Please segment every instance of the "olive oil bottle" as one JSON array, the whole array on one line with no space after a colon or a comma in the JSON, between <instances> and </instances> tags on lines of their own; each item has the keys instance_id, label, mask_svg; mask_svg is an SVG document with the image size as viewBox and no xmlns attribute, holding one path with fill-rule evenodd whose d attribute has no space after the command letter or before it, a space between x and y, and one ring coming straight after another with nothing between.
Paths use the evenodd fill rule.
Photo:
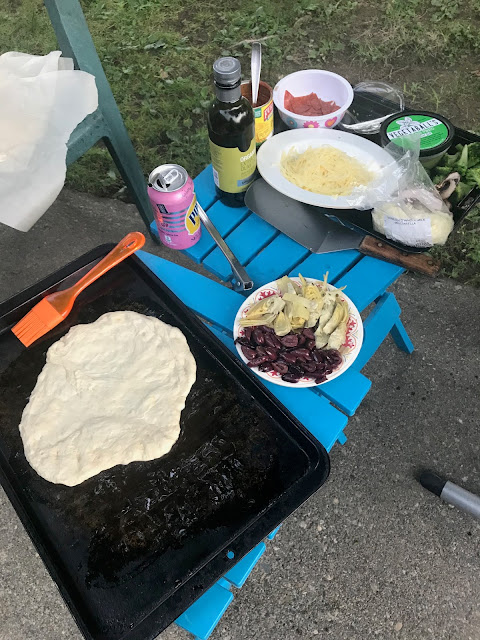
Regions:
<instances>
[{"instance_id":1,"label":"olive oil bottle","mask_svg":"<svg viewBox=\"0 0 480 640\"><path fill-rule=\"evenodd\" d=\"M241 68L238 59L231 57L224 57L216 60L213 66L215 91L216 97L208 111L207 121L214 178L218 197L229 206L243 206L245 192L254 179L256 167L256 150L254 113L251 105L241 94Z\"/></svg>"}]
</instances>

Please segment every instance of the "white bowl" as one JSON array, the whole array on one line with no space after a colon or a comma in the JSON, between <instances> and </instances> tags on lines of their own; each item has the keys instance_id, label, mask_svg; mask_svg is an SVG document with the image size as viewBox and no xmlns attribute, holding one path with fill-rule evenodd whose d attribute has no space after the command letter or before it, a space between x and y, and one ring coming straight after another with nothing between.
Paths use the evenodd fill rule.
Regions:
<instances>
[{"instance_id":1,"label":"white bowl","mask_svg":"<svg viewBox=\"0 0 480 640\"><path fill-rule=\"evenodd\" d=\"M273 99L281 118L289 128L331 128L336 126L342 119L346 111L352 102L354 97L353 90L349 82L339 75L329 71L312 69L295 72L281 79L276 85L273 91ZM284 106L284 97L286 89L295 97L307 95L314 91L320 99L327 101L333 100L339 106L338 110L324 116L303 116L287 110Z\"/></svg>"}]
</instances>

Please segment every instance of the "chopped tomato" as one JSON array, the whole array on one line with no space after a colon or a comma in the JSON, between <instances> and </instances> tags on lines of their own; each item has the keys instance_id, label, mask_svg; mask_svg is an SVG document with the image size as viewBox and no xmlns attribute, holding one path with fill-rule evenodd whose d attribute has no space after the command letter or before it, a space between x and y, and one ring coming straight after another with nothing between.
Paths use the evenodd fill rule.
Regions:
<instances>
[{"instance_id":1,"label":"chopped tomato","mask_svg":"<svg viewBox=\"0 0 480 640\"><path fill-rule=\"evenodd\" d=\"M329 114L339 109L339 106L333 101L324 101L318 97L316 93L313 92L307 95L301 96L294 96L286 89L284 99L284 105L287 110L298 115L309 116L321 116Z\"/></svg>"}]
</instances>

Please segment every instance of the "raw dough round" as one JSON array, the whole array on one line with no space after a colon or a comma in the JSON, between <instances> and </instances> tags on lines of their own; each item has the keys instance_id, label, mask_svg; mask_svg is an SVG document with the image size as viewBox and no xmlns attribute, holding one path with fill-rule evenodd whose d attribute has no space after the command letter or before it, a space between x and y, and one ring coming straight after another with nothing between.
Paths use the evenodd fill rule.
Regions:
<instances>
[{"instance_id":1,"label":"raw dough round","mask_svg":"<svg viewBox=\"0 0 480 640\"><path fill-rule=\"evenodd\" d=\"M22 416L20 431L27 460L40 476L51 482L73 486L115 465L158 458L168 453L180 434L180 415L196 376L196 364L182 331L155 318L128 311L105 313L95 322L74 327L48 350L46 362Z\"/></svg>"}]
</instances>

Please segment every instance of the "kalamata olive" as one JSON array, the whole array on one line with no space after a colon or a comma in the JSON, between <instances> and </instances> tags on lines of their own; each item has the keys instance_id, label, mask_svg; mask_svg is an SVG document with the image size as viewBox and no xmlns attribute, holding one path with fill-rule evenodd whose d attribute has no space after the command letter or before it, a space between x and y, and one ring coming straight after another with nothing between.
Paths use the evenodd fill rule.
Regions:
<instances>
[{"instance_id":1,"label":"kalamata olive","mask_svg":"<svg viewBox=\"0 0 480 640\"><path fill-rule=\"evenodd\" d=\"M257 366L269 360L267 356L259 356L251 360L247 363L249 367L252 367Z\"/></svg>"},{"instance_id":2,"label":"kalamata olive","mask_svg":"<svg viewBox=\"0 0 480 640\"><path fill-rule=\"evenodd\" d=\"M306 349L307 347L310 351L311 350L315 349L316 345L316 343L314 339L310 340L307 340L306 345Z\"/></svg>"},{"instance_id":3,"label":"kalamata olive","mask_svg":"<svg viewBox=\"0 0 480 640\"><path fill-rule=\"evenodd\" d=\"M265 337L263 331L259 328L255 328L253 332L253 338L254 342L258 345L263 345L265 342Z\"/></svg>"},{"instance_id":4,"label":"kalamata olive","mask_svg":"<svg viewBox=\"0 0 480 640\"><path fill-rule=\"evenodd\" d=\"M327 362L332 365L337 366L342 363L342 358L339 352L335 349L330 349L325 351L324 351Z\"/></svg>"},{"instance_id":5,"label":"kalamata olive","mask_svg":"<svg viewBox=\"0 0 480 640\"><path fill-rule=\"evenodd\" d=\"M270 327L266 325L261 325L262 330L266 333L273 333L274 331L273 327Z\"/></svg>"},{"instance_id":6,"label":"kalamata olive","mask_svg":"<svg viewBox=\"0 0 480 640\"><path fill-rule=\"evenodd\" d=\"M281 374L284 374L288 372L288 366L286 363L282 362L273 362L272 365L274 370Z\"/></svg>"},{"instance_id":7,"label":"kalamata olive","mask_svg":"<svg viewBox=\"0 0 480 640\"><path fill-rule=\"evenodd\" d=\"M322 352L318 349L314 349L312 352L313 358L317 363L323 363L324 361L324 357Z\"/></svg>"},{"instance_id":8,"label":"kalamata olive","mask_svg":"<svg viewBox=\"0 0 480 640\"><path fill-rule=\"evenodd\" d=\"M269 346L270 347L278 349L281 345L281 344L274 334L270 333L266 333L265 336L265 344Z\"/></svg>"},{"instance_id":9,"label":"kalamata olive","mask_svg":"<svg viewBox=\"0 0 480 640\"><path fill-rule=\"evenodd\" d=\"M275 349L271 347L265 347L264 349L266 353L264 354L268 356L271 361L276 361L278 357L278 351Z\"/></svg>"},{"instance_id":10,"label":"kalamata olive","mask_svg":"<svg viewBox=\"0 0 480 640\"><path fill-rule=\"evenodd\" d=\"M300 366L296 365L292 365L290 366L289 367L289 372L299 376L300 377L302 377L304 374L305 373L303 368Z\"/></svg>"},{"instance_id":11,"label":"kalamata olive","mask_svg":"<svg viewBox=\"0 0 480 640\"><path fill-rule=\"evenodd\" d=\"M290 353L294 354L298 357L303 357L307 359L311 359L311 354L309 350L305 348L299 348L293 349Z\"/></svg>"},{"instance_id":12,"label":"kalamata olive","mask_svg":"<svg viewBox=\"0 0 480 640\"><path fill-rule=\"evenodd\" d=\"M293 348L297 347L298 343L298 335L294 334L287 334L287 335L280 338L280 343L281 341L282 345L288 348Z\"/></svg>"},{"instance_id":13,"label":"kalamata olive","mask_svg":"<svg viewBox=\"0 0 480 640\"><path fill-rule=\"evenodd\" d=\"M259 346L257 346L255 350L256 350L258 356L259 355L263 355L261 356L267 355L267 353L265 347Z\"/></svg>"},{"instance_id":14,"label":"kalamata olive","mask_svg":"<svg viewBox=\"0 0 480 640\"><path fill-rule=\"evenodd\" d=\"M328 375L332 373L333 371L333 369L332 368L327 366L327 368L325 370L325 375Z\"/></svg>"},{"instance_id":15,"label":"kalamata olive","mask_svg":"<svg viewBox=\"0 0 480 640\"><path fill-rule=\"evenodd\" d=\"M300 346L304 345L306 341L306 337L302 334L299 334L298 337L298 346Z\"/></svg>"},{"instance_id":16,"label":"kalamata olive","mask_svg":"<svg viewBox=\"0 0 480 640\"><path fill-rule=\"evenodd\" d=\"M251 346L250 341L245 337L238 337L237 339L236 337L235 343L246 346Z\"/></svg>"},{"instance_id":17,"label":"kalamata olive","mask_svg":"<svg viewBox=\"0 0 480 640\"><path fill-rule=\"evenodd\" d=\"M255 350L251 347L245 346L242 345L241 349L243 353L248 360L251 360L257 358L257 354Z\"/></svg>"},{"instance_id":18,"label":"kalamata olive","mask_svg":"<svg viewBox=\"0 0 480 640\"><path fill-rule=\"evenodd\" d=\"M304 328L302 332L303 335L309 340L314 340L315 338L315 336L313 330L310 328Z\"/></svg>"},{"instance_id":19,"label":"kalamata olive","mask_svg":"<svg viewBox=\"0 0 480 640\"><path fill-rule=\"evenodd\" d=\"M279 349L283 346L278 337L274 334L272 335L274 343L274 348Z\"/></svg>"},{"instance_id":20,"label":"kalamata olive","mask_svg":"<svg viewBox=\"0 0 480 640\"><path fill-rule=\"evenodd\" d=\"M304 366L302 365L307 362L307 359L305 357L301 356L297 356L296 363L297 364L300 366Z\"/></svg>"},{"instance_id":21,"label":"kalamata olive","mask_svg":"<svg viewBox=\"0 0 480 640\"><path fill-rule=\"evenodd\" d=\"M322 376L321 378L320 376L315 378L315 382L316 384L320 384L326 381L326 376Z\"/></svg>"},{"instance_id":22,"label":"kalamata olive","mask_svg":"<svg viewBox=\"0 0 480 640\"><path fill-rule=\"evenodd\" d=\"M286 373L282 375L282 380L293 384L298 382L301 376L298 376L289 372Z\"/></svg>"},{"instance_id":23,"label":"kalamata olive","mask_svg":"<svg viewBox=\"0 0 480 640\"><path fill-rule=\"evenodd\" d=\"M316 367L315 363L311 362L307 362L302 365L304 369L307 373L313 373L316 371Z\"/></svg>"},{"instance_id":24,"label":"kalamata olive","mask_svg":"<svg viewBox=\"0 0 480 640\"><path fill-rule=\"evenodd\" d=\"M265 362L261 364L258 367L260 371L265 372L271 371L273 370L273 366L271 362Z\"/></svg>"},{"instance_id":25,"label":"kalamata olive","mask_svg":"<svg viewBox=\"0 0 480 640\"><path fill-rule=\"evenodd\" d=\"M295 355L290 352L284 352L282 355L282 357L286 362L290 364L294 364L295 363L297 358L296 355Z\"/></svg>"},{"instance_id":26,"label":"kalamata olive","mask_svg":"<svg viewBox=\"0 0 480 640\"><path fill-rule=\"evenodd\" d=\"M251 340L253 329L252 327L247 327L243 330L245 331L245 338L249 341Z\"/></svg>"}]
</instances>

